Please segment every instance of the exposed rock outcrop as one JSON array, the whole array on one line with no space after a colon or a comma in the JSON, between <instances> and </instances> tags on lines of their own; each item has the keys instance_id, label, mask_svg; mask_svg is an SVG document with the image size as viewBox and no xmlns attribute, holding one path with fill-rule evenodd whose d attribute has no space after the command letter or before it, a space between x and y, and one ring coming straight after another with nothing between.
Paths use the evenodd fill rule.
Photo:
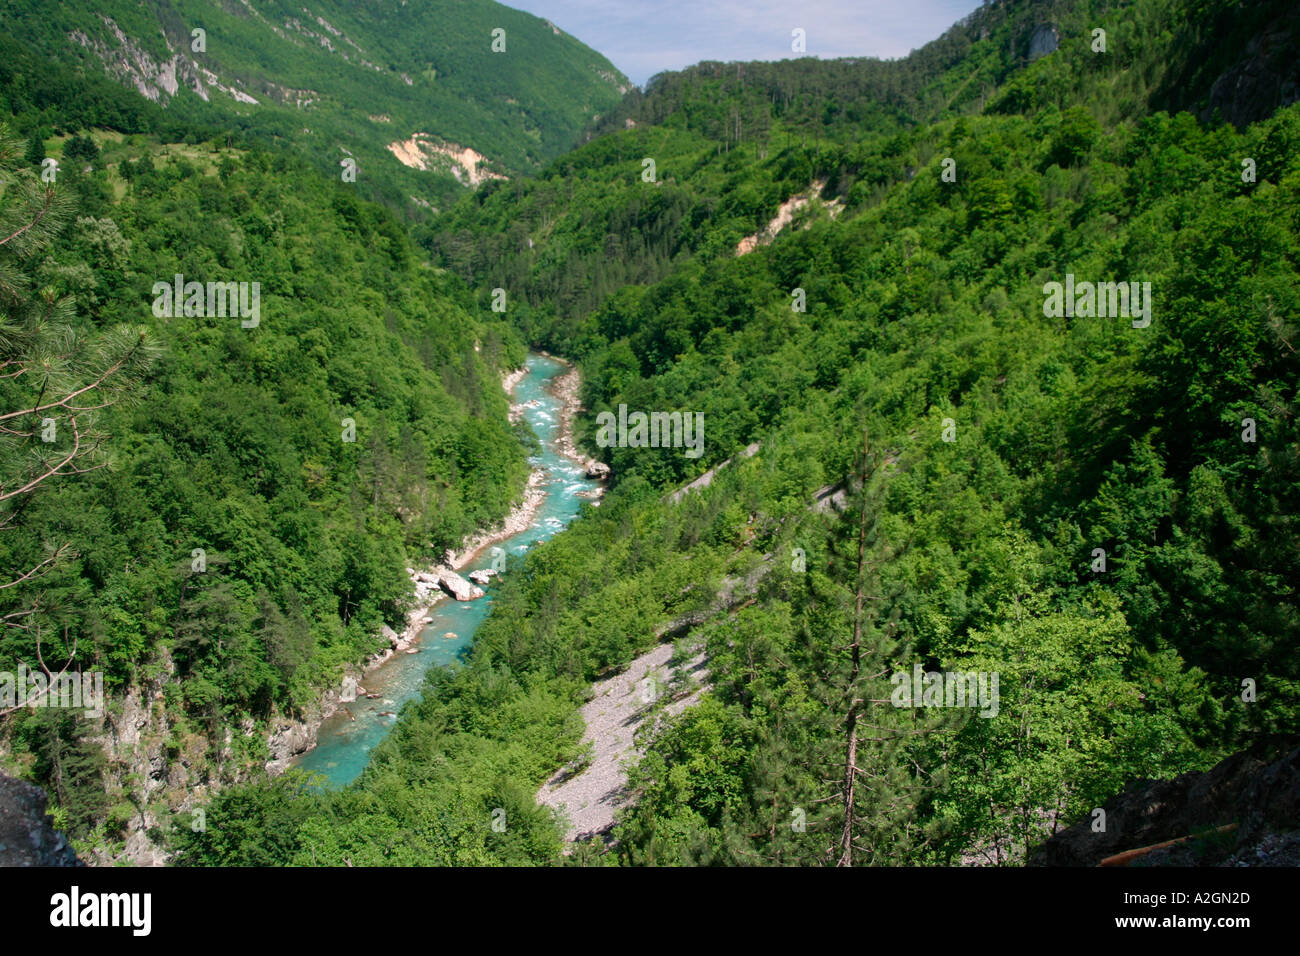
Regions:
<instances>
[{"instance_id":1,"label":"exposed rock outcrop","mask_svg":"<svg viewBox=\"0 0 1300 956\"><path fill-rule=\"evenodd\" d=\"M1201 119L1209 119L1216 111L1239 128L1268 117L1275 111L1300 99L1300 58L1296 54L1296 45L1300 40L1300 20L1293 11L1288 22L1274 21L1248 42L1243 56L1220 74L1210 87L1209 109L1202 111Z\"/></svg>"},{"instance_id":2,"label":"exposed rock outcrop","mask_svg":"<svg viewBox=\"0 0 1300 956\"><path fill-rule=\"evenodd\" d=\"M669 494L665 500L675 504L690 492L708 487L718 473L733 462L733 458L728 458L689 483ZM747 446L739 453L738 457L743 460L751 457L759 451L762 443L756 442Z\"/></svg>"},{"instance_id":3,"label":"exposed rock outcrop","mask_svg":"<svg viewBox=\"0 0 1300 956\"><path fill-rule=\"evenodd\" d=\"M46 813L46 795L40 788L21 780L0 773L0 867L63 866L83 866L62 834L52 828L53 821Z\"/></svg>"},{"instance_id":4,"label":"exposed rock outcrop","mask_svg":"<svg viewBox=\"0 0 1300 956\"><path fill-rule=\"evenodd\" d=\"M1057 29L1053 24L1043 24L1036 27L1031 34L1029 40L1028 57L1031 62L1055 51L1059 45L1059 37Z\"/></svg>"},{"instance_id":5,"label":"exposed rock outcrop","mask_svg":"<svg viewBox=\"0 0 1300 956\"><path fill-rule=\"evenodd\" d=\"M388 144L386 148L405 166L423 171L434 169L448 171L460 181L472 187L476 187L489 179L508 179L505 175L485 169L487 158L472 148L437 142L429 133L417 132L409 139Z\"/></svg>"},{"instance_id":6,"label":"exposed rock outcrop","mask_svg":"<svg viewBox=\"0 0 1300 956\"><path fill-rule=\"evenodd\" d=\"M1105 831L1093 832L1091 816L1054 835L1030 855L1028 866L1091 866L1122 852L1198 834L1208 835L1151 851L1129 865L1300 865L1300 735L1266 740L1224 760L1208 771L1185 773L1171 780L1138 780L1104 804ZM1237 829L1213 834L1206 833L1234 824Z\"/></svg>"},{"instance_id":7,"label":"exposed rock outcrop","mask_svg":"<svg viewBox=\"0 0 1300 956\"><path fill-rule=\"evenodd\" d=\"M188 89L206 101L210 100L209 90L214 89L244 104L257 105L257 99L235 86L222 83L220 77L205 67L183 49L177 50L164 34L164 40L171 55L163 60L156 59L141 43L126 34L114 20L101 14L100 19L112 41L98 37L92 37L81 30L73 31L68 40L92 52L102 63L107 73L120 81L133 87L143 96L155 102L165 103L182 89ZM284 91L289 95L313 91Z\"/></svg>"},{"instance_id":8,"label":"exposed rock outcrop","mask_svg":"<svg viewBox=\"0 0 1300 956\"><path fill-rule=\"evenodd\" d=\"M826 180L815 180L808 191L790 197L781 205L764 230L745 237L737 244L736 256L748 254L760 246L770 244L780 232L790 224L801 209L816 201L828 211L831 218L836 218L842 209L842 203L838 200L823 200L819 199L826 185Z\"/></svg>"},{"instance_id":9,"label":"exposed rock outcrop","mask_svg":"<svg viewBox=\"0 0 1300 956\"><path fill-rule=\"evenodd\" d=\"M1218 116L1240 129L1271 116L1274 112L1300 99L1300 57L1295 56L1300 37L1300 8L1290 0L1257 0L1246 4L1225 4L1201 17L1178 25L1173 47L1176 53L1150 97L1150 107L1168 112L1188 111L1195 113L1202 122L1213 123Z\"/></svg>"},{"instance_id":10,"label":"exposed rock outcrop","mask_svg":"<svg viewBox=\"0 0 1300 956\"><path fill-rule=\"evenodd\" d=\"M635 744L635 733L646 722L677 715L697 701L709 685L703 649L678 666L672 666L673 644L662 644L635 658L623 672L592 685L593 699L580 710L586 729L582 743L591 747L592 759L586 765L561 768L540 788L537 803L564 812L571 823L565 837L570 842L596 835L607 835L613 826L616 811L627 805L635 796L627 790L627 761L644 753ZM666 704L661 711L653 707L656 702Z\"/></svg>"}]
</instances>

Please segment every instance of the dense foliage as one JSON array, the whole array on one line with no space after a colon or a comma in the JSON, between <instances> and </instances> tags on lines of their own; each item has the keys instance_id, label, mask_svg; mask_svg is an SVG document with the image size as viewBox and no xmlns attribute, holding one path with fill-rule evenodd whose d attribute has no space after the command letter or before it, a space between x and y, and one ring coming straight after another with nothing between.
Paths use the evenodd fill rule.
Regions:
<instances>
[{"instance_id":1,"label":"dense foliage","mask_svg":"<svg viewBox=\"0 0 1300 956\"><path fill-rule=\"evenodd\" d=\"M32 622L68 641L44 650L52 661L75 640L79 668L104 671L111 696L166 680L168 746L215 783L265 761L265 745L251 729L307 706L350 665L379 648L381 625L403 626L411 593L404 566L432 558L505 513L523 486L525 454L507 421L499 374L524 358L515 333L423 264L393 216L291 158L204 144L163 144L148 136L89 132L40 144L58 164L56 192L72 214L59 238L14 263L33 294L62 303L71 331L89 334L125 323L142 327L158 357L130 404L102 412L109 468L46 483L8 517L0 542L5 568L34 568L56 547L62 557L24 586L3 592L6 613L34 607L36 616L0 637L0 670L39 660ZM258 283L261 313L252 327L244 314L158 315L155 283L171 284L178 273L187 281ZM77 739L88 727L55 726L39 712L8 718L14 758L43 782L70 776L68 768L46 758L49 737ZM109 838L124 820L97 803L65 819L80 838L101 826ZM135 783L82 774L76 785L130 799ZM9 406L22 408L42 386L29 375L6 384ZM44 362L51 351L8 337L9 360Z\"/></svg>"},{"instance_id":2,"label":"dense foliage","mask_svg":"<svg viewBox=\"0 0 1300 956\"><path fill-rule=\"evenodd\" d=\"M1054 828L1082 817L1129 779L1203 768L1262 732L1294 726L1298 703L1295 525L1300 459L1295 423L1297 294L1297 108L1243 129L1160 111L1184 41L1202 36L1217 11L1151 1L1112 9L1103 20L1085 5L1057 5L1061 49L1026 65L1028 35L1040 21L1007 4L958 28L973 41L949 72L928 73L914 61L864 74L898 73L897 114L797 110L782 87L825 97L861 72L806 63L698 68L658 80L612 129L524 185L482 192L433 224L423 241L483 292L504 286L528 303L514 314L526 335L581 359L591 414L616 407L704 411L707 451L696 461L673 449L609 448L617 485L602 507L534 555L495 606L467 671L437 685L396 734L382 765L419 777L477 734L467 716L432 751L413 742L493 689L577 686L652 645L688 599L698 611L722 586L767 567L749 605L713 617L690 637L707 641L713 694L667 726L633 776L641 798L616 831L626 862L836 862L849 804L857 862L1013 861ZM875 786L844 802L846 702L869 686L847 670L853 594L862 588L878 603L863 654L880 668L999 672L999 714L879 733L860 758ZM1048 318L1043 285L1066 276L1152 283L1152 325L1121 318ZM852 489L841 521L809 512L814 491L850 479L865 429L889 479L872 497ZM824 181L820 196L772 243L737 257L737 240L761 228L780 202ZM757 439L763 450L674 506L660 496ZM878 557L852 561L858 515L880 527ZM1091 51L1093 23L1108 26L1111 55ZM642 179L642 158L656 158L659 183ZM806 810L806 832L788 826L793 809ZM965 90L941 108L932 90ZM744 109L766 101L766 127ZM1255 160L1256 180L1242 180L1244 157Z\"/></svg>"}]
</instances>

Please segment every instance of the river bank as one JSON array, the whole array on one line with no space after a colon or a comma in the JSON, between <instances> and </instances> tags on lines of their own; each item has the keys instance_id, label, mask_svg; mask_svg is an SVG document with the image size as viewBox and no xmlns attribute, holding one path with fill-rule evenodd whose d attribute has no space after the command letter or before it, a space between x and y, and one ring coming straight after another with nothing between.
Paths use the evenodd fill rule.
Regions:
<instances>
[{"instance_id":1,"label":"river bank","mask_svg":"<svg viewBox=\"0 0 1300 956\"><path fill-rule=\"evenodd\" d=\"M556 445L561 454L582 468L587 477L602 481L607 480L610 475L609 466L590 456L584 454L577 446L574 436L574 421L583 408L580 397L581 377L577 366L570 365L568 371L557 377L546 391L561 402L561 415L559 433L556 439ZM592 496L597 498L603 491L603 486ZM542 351L548 358L555 358Z\"/></svg>"},{"instance_id":2,"label":"river bank","mask_svg":"<svg viewBox=\"0 0 1300 956\"><path fill-rule=\"evenodd\" d=\"M403 703L420 695L428 668L453 665L470 649L475 629L488 612L492 599L490 586L485 597L461 602L433 591L409 613L402 635L388 630L389 646L381 653L348 668L341 681L319 693L310 712L298 718L275 717L261 730L250 717L226 731L224 739L214 744L198 733L180 735L168 716L167 695L176 678L176 667L164 649L153 671L110 703L94 742L102 746L109 762L104 774L110 791L130 796L141 811L130 818L122 849L89 851L81 858L95 865L166 865L170 852L155 833L173 827L179 817L205 805L215 792L267 772L274 775L293 764L322 773L330 785L342 785L360 774L369 761L369 751L388 734ZM500 523L468 538L444 560L459 572L483 564L486 550L498 544L515 555L554 534L578 513L582 496L595 488L574 462L557 451L562 422L570 422L575 412L544 389L553 379L572 370L566 361L531 354L526 367L503 375L503 389L512 394L512 414L523 414L543 442L543 453L534 457L522 499ZM263 738L270 759L247 761L237 756L236 735ZM567 391L576 402L576 387Z\"/></svg>"}]
</instances>

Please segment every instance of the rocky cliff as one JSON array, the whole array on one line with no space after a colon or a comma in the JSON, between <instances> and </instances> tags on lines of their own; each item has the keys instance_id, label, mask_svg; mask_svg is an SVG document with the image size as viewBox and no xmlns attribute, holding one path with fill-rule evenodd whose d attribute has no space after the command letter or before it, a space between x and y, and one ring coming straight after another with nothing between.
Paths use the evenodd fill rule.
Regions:
<instances>
[{"instance_id":1,"label":"rocky cliff","mask_svg":"<svg viewBox=\"0 0 1300 956\"><path fill-rule=\"evenodd\" d=\"M51 818L46 815L46 796L40 788L0 773L0 867L53 866L77 866L82 865L62 834L53 829Z\"/></svg>"},{"instance_id":2,"label":"rocky cliff","mask_svg":"<svg viewBox=\"0 0 1300 956\"><path fill-rule=\"evenodd\" d=\"M1160 866L1228 865L1243 866L1300 866L1300 735L1262 740L1249 749L1229 757L1208 771L1187 773L1172 780L1138 780L1103 805L1106 829L1096 833L1091 816L1052 837L1030 856L1029 866L1092 866L1123 852L1192 837L1135 858L1129 865Z\"/></svg>"}]
</instances>

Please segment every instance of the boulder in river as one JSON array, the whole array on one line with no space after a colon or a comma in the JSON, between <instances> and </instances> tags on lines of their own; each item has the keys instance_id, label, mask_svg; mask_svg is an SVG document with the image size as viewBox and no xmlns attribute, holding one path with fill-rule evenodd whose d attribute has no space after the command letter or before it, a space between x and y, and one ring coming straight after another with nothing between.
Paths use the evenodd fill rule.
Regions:
<instances>
[{"instance_id":1,"label":"boulder in river","mask_svg":"<svg viewBox=\"0 0 1300 956\"><path fill-rule=\"evenodd\" d=\"M469 578L476 583L485 586L489 584L490 578L498 573L496 569L492 568L487 568L474 571L469 574Z\"/></svg>"},{"instance_id":2,"label":"boulder in river","mask_svg":"<svg viewBox=\"0 0 1300 956\"><path fill-rule=\"evenodd\" d=\"M355 677L349 676L344 676L342 683L340 698L340 702L349 703L355 701L358 695L358 683Z\"/></svg>"},{"instance_id":3,"label":"boulder in river","mask_svg":"<svg viewBox=\"0 0 1300 956\"><path fill-rule=\"evenodd\" d=\"M474 585L449 568L438 568L440 586L449 594L458 601L468 601L483 597L485 593L481 588Z\"/></svg>"}]
</instances>

